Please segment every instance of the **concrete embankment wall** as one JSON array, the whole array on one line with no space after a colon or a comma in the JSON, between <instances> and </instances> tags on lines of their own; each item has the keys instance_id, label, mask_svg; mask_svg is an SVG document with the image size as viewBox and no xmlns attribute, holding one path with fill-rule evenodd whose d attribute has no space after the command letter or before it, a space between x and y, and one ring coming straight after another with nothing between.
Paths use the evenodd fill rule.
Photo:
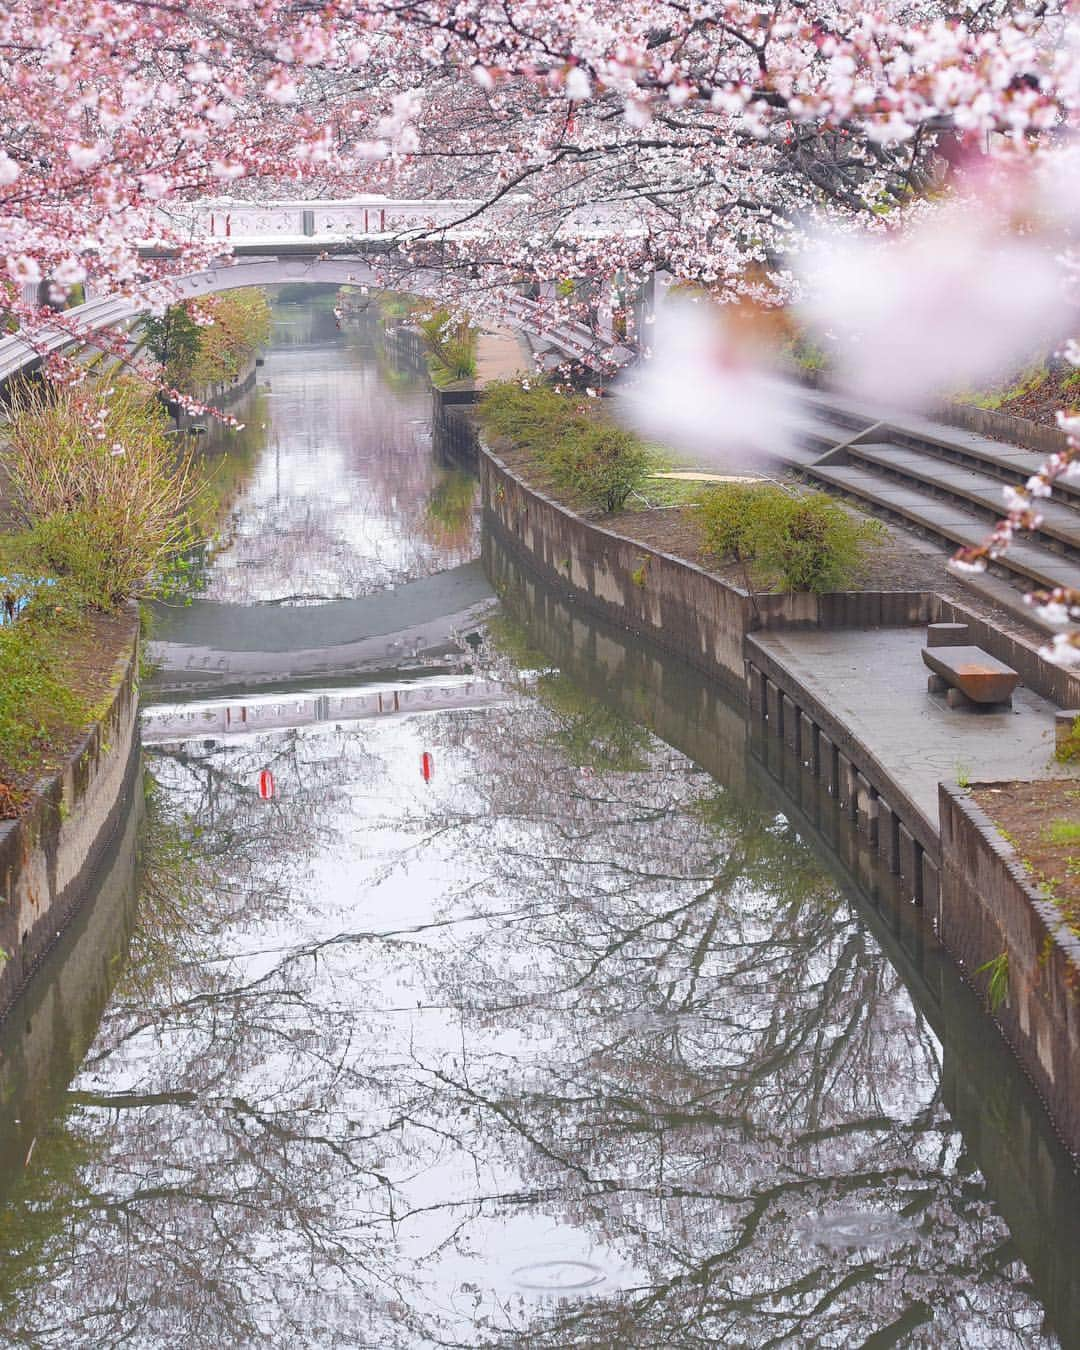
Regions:
<instances>
[{"instance_id":1,"label":"concrete embankment wall","mask_svg":"<svg viewBox=\"0 0 1080 1350\"><path fill-rule=\"evenodd\" d=\"M1032 885L1011 844L1003 838L979 806L960 790L943 783L940 788L941 849L942 854L940 932L944 945L963 963L969 979L977 969L1006 955L1008 996L994 1011L995 1020L1038 1089L1067 1145L1075 1154L1080 1153L1080 940L1063 922L1058 908Z\"/></svg>"},{"instance_id":2,"label":"concrete embankment wall","mask_svg":"<svg viewBox=\"0 0 1080 1350\"><path fill-rule=\"evenodd\" d=\"M138 616L135 606L130 607L130 641L115 667L111 697L100 719L83 737L58 773L40 783L34 805L21 820L0 822L0 946L5 954L0 970L0 1017L5 1015L43 958L79 908L97 864L124 809L137 749Z\"/></svg>"},{"instance_id":3,"label":"concrete embankment wall","mask_svg":"<svg viewBox=\"0 0 1080 1350\"><path fill-rule=\"evenodd\" d=\"M912 592L752 597L691 564L657 552L584 520L528 486L483 445L479 457L484 508L501 542L557 590L590 611L643 635L727 686L745 703L756 731L784 742L854 827L863 848L900 879L901 894L925 906L969 979L976 967L1008 950L1010 987L1024 991L999 1020L1011 1044L1039 1090L1067 1147L1080 1156L1080 943L1054 921L1053 909L1029 889L992 828L984 837L972 825L971 804L944 789L941 821L928 819L853 734L754 639L754 632L771 628L832 629L913 626L944 620L971 623L973 640L1018 670L1027 686L1062 706L1080 706L1080 680L1040 659L1035 646L997 630L964 607L932 593Z\"/></svg>"},{"instance_id":4,"label":"concrete embankment wall","mask_svg":"<svg viewBox=\"0 0 1080 1350\"><path fill-rule=\"evenodd\" d=\"M939 596L921 592L866 592L752 596L681 559L663 554L592 524L529 487L486 447L480 456L483 501L489 516L508 546L520 552L552 585L572 595L585 608L645 635L725 686L752 709L766 731L785 740L821 780L894 874L901 876L912 899L936 902L938 855L936 824L927 820L854 737L751 640L753 631L788 628L898 627L925 624L938 616Z\"/></svg>"},{"instance_id":5,"label":"concrete embankment wall","mask_svg":"<svg viewBox=\"0 0 1080 1350\"><path fill-rule=\"evenodd\" d=\"M564 590L593 612L650 635L658 643L706 673L723 679L743 698L747 698L744 638L755 631L798 628L833 629L916 626L938 621L965 622L971 627L972 641L1017 670L1026 686L1062 707L1080 706L1080 676L1044 661L1036 645L997 629L968 608L935 593L910 591L751 595L684 560L664 554L585 520L527 485L482 442L479 463L484 507L511 547L519 549L553 585Z\"/></svg>"},{"instance_id":6,"label":"concrete embankment wall","mask_svg":"<svg viewBox=\"0 0 1080 1350\"><path fill-rule=\"evenodd\" d=\"M572 594L586 609L651 636L657 643L743 695L743 638L751 617L750 597L690 564L652 550L584 520L529 487L487 449L482 449L479 459L483 506L509 546L522 552L555 589Z\"/></svg>"}]
</instances>

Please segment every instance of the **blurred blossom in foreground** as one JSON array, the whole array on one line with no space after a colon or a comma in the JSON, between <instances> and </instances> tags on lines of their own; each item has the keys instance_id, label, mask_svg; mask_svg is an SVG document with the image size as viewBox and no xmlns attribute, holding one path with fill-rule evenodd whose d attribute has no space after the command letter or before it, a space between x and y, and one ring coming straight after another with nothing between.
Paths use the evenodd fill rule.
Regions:
<instances>
[{"instance_id":1,"label":"blurred blossom in foreground","mask_svg":"<svg viewBox=\"0 0 1080 1350\"><path fill-rule=\"evenodd\" d=\"M1014 234L1003 205L991 195L937 211L896 238L821 237L802 262L806 297L800 308L804 321L834 341L837 383L856 395L894 408L926 406L942 395L992 385L1064 337L1071 313L1066 294L1066 280L1053 237L1032 227Z\"/></svg>"},{"instance_id":2,"label":"blurred blossom in foreground","mask_svg":"<svg viewBox=\"0 0 1080 1350\"><path fill-rule=\"evenodd\" d=\"M653 331L653 352L620 382L619 414L647 438L703 456L737 470L773 454L791 439L795 410L790 395L778 384L765 355L764 335L754 317L731 307L719 307L705 300L669 299L658 315Z\"/></svg>"}]
</instances>

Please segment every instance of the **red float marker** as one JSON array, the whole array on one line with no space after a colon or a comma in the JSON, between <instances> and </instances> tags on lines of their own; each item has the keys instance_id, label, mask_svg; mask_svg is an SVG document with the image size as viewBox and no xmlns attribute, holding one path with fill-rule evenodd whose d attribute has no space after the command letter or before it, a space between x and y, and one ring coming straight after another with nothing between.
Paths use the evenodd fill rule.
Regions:
<instances>
[{"instance_id":1,"label":"red float marker","mask_svg":"<svg viewBox=\"0 0 1080 1350\"><path fill-rule=\"evenodd\" d=\"M258 786L260 799L269 800L275 796L276 787L274 777L271 771L267 769L263 769L259 775Z\"/></svg>"},{"instance_id":2,"label":"red float marker","mask_svg":"<svg viewBox=\"0 0 1080 1350\"><path fill-rule=\"evenodd\" d=\"M424 751L421 756L421 773L425 783L430 783L434 775L434 762L433 757L430 752Z\"/></svg>"}]
</instances>

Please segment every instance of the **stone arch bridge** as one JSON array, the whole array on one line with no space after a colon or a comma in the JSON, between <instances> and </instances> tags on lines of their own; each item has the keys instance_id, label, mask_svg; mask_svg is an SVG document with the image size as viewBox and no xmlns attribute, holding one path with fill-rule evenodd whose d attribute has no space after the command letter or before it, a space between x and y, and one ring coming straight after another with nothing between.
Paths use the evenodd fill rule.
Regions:
<instances>
[{"instance_id":1,"label":"stone arch bridge","mask_svg":"<svg viewBox=\"0 0 1080 1350\"><path fill-rule=\"evenodd\" d=\"M223 256L209 268L173 279L170 286L177 298L191 298L240 287L302 282L381 286L389 283L435 299L446 290L447 273L438 266L439 246L475 234L473 218L483 203L467 201L408 201L366 196L348 201L240 203L226 200L201 203L163 217L172 230L223 242ZM608 313L601 309L599 335L584 324L553 318L547 296L533 300L506 286L493 296L500 318L509 327L522 330L559 355L600 370L623 363L631 352L616 341ZM33 368L46 356L137 318L145 308L127 297L103 294L65 312L63 325L39 332L32 343L16 333L0 341L0 385ZM592 206L574 214L567 226L579 236L627 231L626 219L616 220L610 209ZM411 262L403 246L426 243L423 261ZM146 257L168 256L149 242L143 251ZM393 283L385 282L388 269L393 270Z\"/></svg>"}]
</instances>

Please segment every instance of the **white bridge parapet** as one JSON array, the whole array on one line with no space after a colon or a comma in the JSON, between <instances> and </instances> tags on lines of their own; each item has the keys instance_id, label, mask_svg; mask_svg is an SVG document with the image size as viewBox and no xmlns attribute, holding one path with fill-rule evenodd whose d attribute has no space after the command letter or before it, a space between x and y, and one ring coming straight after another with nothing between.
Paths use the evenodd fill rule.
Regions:
<instances>
[{"instance_id":1,"label":"white bridge parapet","mask_svg":"<svg viewBox=\"0 0 1080 1350\"><path fill-rule=\"evenodd\" d=\"M490 207L481 199L394 199L381 196L368 196L345 200L273 201L258 203L221 198L162 210L162 222L195 238L208 236L253 245L298 241L331 245L364 239L391 239L431 237L437 240L474 239L494 221L527 220L536 203L525 194L514 194ZM569 238L594 238L638 233L642 227L631 207L596 204L572 209L561 224L561 231Z\"/></svg>"},{"instance_id":2,"label":"white bridge parapet","mask_svg":"<svg viewBox=\"0 0 1080 1350\"><path fill-rule=\"evenodd\" d=\"M477 199L408 200L371 196L342 201L273 201L257 203L218 199L175 206L161 212L162 223L176 237L221 239L225 256L208 269L175 278L170 284L177 300L249 285L270 285L294 281L328 282L340 285L379 285L378 261L386 259L386 246L427 238L436 243L476 237L484 222L503 214L528 221L532 198L518 193L492 208ZM92 343L94 334L123 326L143 314L148 305L122 296L99 296L66 312L62 324L40 328L30 341L19 333L0 339L0 385L56 352ZM631 353L610 339L599 339L583 324L554 318L547 307L506 287L499 295L500 308L508 324L534 335L564 355L599 369L623 363ZM641 227L632 210L618 204L580 206L562 221L561 228L571 239L635 233ZM406 262L401 284L436 299L445 285L435 258L413 267ZM148 240L144 251L161 255L161 247ZM364 243L379 244L365 256Z\"/></svg>"}]
</instances>

